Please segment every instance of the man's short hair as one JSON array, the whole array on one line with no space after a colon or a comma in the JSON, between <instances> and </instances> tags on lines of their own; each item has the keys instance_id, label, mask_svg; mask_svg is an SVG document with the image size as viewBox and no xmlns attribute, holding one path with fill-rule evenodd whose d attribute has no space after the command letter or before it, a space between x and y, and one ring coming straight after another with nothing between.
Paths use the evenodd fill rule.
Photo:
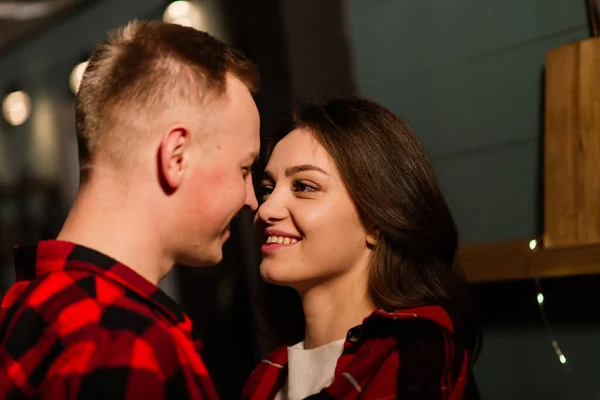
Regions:
<instances>
[{"instance_id":1,"label":"man's short hair","mask_svg":"<svg viewBox=\"0 0 600 400\"><path fill-rule=\"evenodd\" d=\"M102 148L103 155L117 163L124 163L128 156L128 145L135 145L136 138L124 137L123 132L114 133L117 122L125 118L147 119L161 110L182 102L200 102L210 95L222 95L226 87L226 74L231 73L243 82L254 95L258 89L259 77L257 67L239 52L208 34L189 27L155 21L133 21L125 26L108 33L108 38L97 46L90 58L78 92L76 104L76 127L79 149L81 178L85 179L98 148Z\"/></svg>"}]
</instances>

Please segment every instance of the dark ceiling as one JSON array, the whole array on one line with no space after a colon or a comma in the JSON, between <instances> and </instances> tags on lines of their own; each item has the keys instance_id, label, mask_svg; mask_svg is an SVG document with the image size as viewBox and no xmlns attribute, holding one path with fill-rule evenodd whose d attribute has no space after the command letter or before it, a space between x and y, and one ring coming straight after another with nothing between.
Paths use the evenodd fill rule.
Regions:
<instances>
[{"instance_id":1,"label":"dark ceiling","mask_svg":"<svg viewBox=\"0 0 600 400\"><path fill-rule=\"evenodd\" d=\"M44 30L82 8L86 4L90 3L95 0L0 0L0 56L7 51L17 46L24 41L40 33Z\"/></svg>"}]
</instances>

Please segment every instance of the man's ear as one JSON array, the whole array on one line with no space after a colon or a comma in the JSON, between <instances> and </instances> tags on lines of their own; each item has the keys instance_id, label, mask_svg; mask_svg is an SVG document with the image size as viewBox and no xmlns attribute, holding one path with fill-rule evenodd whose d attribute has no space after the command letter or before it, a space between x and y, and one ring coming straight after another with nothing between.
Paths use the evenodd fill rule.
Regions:
<instances>
[{"instance_id":1,"label":"man's ear","mask_svg":"<svg viewBox=\"0 0 600 400\"><path fill-rule=\"evenodd\" d=\"M158 156L159 157L158 164L159 173L162 182L165 188L168 192L173 192L181 185L188 160L188 150L191 138L189 131L186 127L178 126L170 129L168 133L164 135L161 141Z\"/></svg>"}]
</instances>

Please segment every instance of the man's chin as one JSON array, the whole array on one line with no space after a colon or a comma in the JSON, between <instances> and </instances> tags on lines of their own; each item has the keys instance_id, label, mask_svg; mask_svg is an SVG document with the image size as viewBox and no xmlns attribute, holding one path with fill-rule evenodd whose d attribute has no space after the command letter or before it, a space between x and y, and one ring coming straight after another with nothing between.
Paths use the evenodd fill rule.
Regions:
<instances>
[{"instance_id":1,"label":"man's chin","mask_svg":"<svg viewBox=\"0 0 600 400\"><path fill-rule=\"evenodd\" d=\"M203 254L202 256L194 255L186 257L182 262L178 262L178 264L194 268L201 267L213 267L217 265L222 261L223 257L222 250L213 254Z\"/></svg>"}]
</instances>

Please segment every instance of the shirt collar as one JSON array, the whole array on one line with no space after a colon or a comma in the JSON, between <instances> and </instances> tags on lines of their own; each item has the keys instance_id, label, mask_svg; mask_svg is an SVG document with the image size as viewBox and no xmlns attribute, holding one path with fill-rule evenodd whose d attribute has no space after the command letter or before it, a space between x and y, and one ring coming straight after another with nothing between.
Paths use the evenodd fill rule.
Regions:
<instances>
[{"instance_id":1,"label":"shirt collar","mask_svg":"<svg viewBox=\"0 0 600 400\"><path fill-rule=\"evenodd\" d=\"M14 248L16 276L17 281L34 280L37 276L55 271L76 270L85 270L101 276L121 286L138 295L141 301L148 302L155 308L159 309L169 318L186 330L191 331L191 321L185 315L181 307L158 287L147 280L125 265L95 250L69 242L54 240L44 240L32 246L19 246Z\"/></svg>"},{"instance_id":2,"label":"shirt collar","mask_svg":"<svg viewBox=\"0 0 600 400\"><path fill-rule=\"evenodd\" d=\"M431 305L429 306L418 306L416 307L403 309L395 312L388 312L381 310L376 310L363 321L363 325L368 324L378 319L381 319L395 321L412 320L413 319L428 320L451 332L454 332L454 325L450 316L444 307L437 305Z\"/></svg>"}]
</instances>

